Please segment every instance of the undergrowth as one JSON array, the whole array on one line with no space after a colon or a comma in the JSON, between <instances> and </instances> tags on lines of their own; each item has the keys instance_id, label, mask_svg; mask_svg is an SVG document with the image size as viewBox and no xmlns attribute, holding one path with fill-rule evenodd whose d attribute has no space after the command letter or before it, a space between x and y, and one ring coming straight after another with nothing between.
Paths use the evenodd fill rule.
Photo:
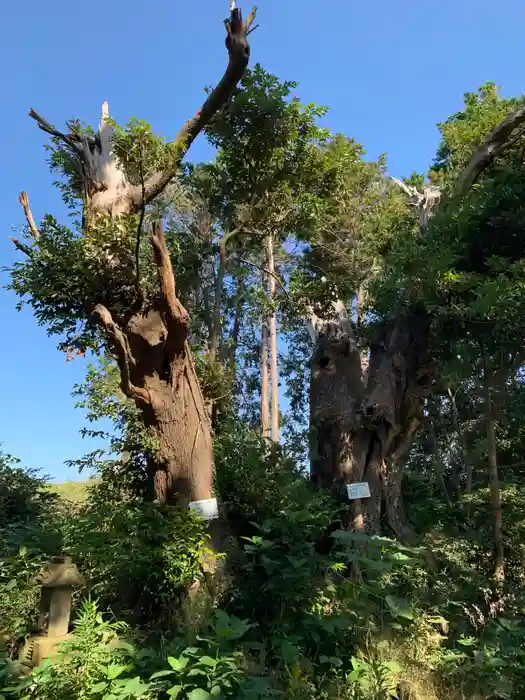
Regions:
<instances>
[{"instance_id":1,"label":"undergrowth","mask_svg":"<svg viewBox=\"0 0 525 700\"><path fill-rule=\"evenodd\" d=\"M339 527L345 506L316 490L291 460L240 426L216 442L217 486L230 535L237 542L226 563L227 583L197 628L189 628L178 613L191 583L206 585L201 556L207 545L206 525L186 510L162 507L134 496L124 482L120 492L100 481L92 485L85 501L72 504L50 494L43 480L2 458L0 498L10 514L1 524L0 565L0 696L5 700L119 700L123 698L175 698L194 700L210 698L294 698L308 700L428 700L525 697L525 626L522 622L522 599L516 583L503 616L493 616L483 574L483 542L479 536L485 494L472 495L479 501L464 505L473 521L461 536L447 536L449 522L437 508L438 523L430 524L432 501L428 500L420 545L408 547L386 537L374 538L345 531ZM75 595L74 629L53 661L46 661L26 676L20 676L16 654L34 626L39 592L32 578L51 555L72 554L87 583ZM523 527L518 494L510 494L516 533ZM519 582L519 536L515 552L509 553L510 575ZM361 577L349 575L358 567Z\"/></svg>"}]
</instances>

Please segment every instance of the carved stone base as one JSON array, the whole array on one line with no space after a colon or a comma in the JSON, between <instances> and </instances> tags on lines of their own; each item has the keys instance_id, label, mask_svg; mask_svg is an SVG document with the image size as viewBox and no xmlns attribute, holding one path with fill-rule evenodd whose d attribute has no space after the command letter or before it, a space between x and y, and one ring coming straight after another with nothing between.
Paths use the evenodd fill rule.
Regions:
<instances>
[{"instance_id":1,"label":"carved stone base","mask_svg":"<svg viewBox=\"0 0 525 700\"><path fill-rule=\"evenodd\" d=\"M24 671L30 672L32 668L37 667L45 658L53 658L56 654L58 645L69 638L70 634L50 637L43 634L41 635L33 635L27 639L21 651L19 658L21 664Z\"/></svg>"}]
</instances>

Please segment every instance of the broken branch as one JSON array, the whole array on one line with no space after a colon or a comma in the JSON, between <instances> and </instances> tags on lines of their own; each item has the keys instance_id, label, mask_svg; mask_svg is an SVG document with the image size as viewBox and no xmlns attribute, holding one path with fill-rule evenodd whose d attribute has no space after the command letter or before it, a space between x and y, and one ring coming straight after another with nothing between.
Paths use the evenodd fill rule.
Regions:
<instances>
[{"instance_id":1,"label":"broken branch","mask_svg":"<svg viewBox=\"0 0 525 700\"><path fill-rule=\"evenodd\" d=\"M456 190L456 194L463 195L473 186L480 176L491 164L513 141L512 136L518 137L524 134L523 128L516 134L516 130L523 126L525 122L525 106L513 112L497 126L474 153L469 163L460 178Z\"/></svg>"},{"instance_id":2,"label":"broken branch","mask_svg":"<svg viewBox=\"0 0 525 700\"><path fill-rule=\"evenodd\" d=\"M130 364L134 364L126 337L120 328L114 321L109 310L103 304L97 304L94 309L93 313L100 321L106 331L112 342L117 359L121 374L121 387L124 394L129 397L144 403L150 403L149 392L143 388L135 386L131 381L130 374Z\"/></svg>"},{"instance_id":3,"label":"broken branch","mask_svg":"<svg viewBox=\"0 0 525 700\"><path fill-rule=\"evenodd\" d=\"M222 79L210 93L202 106L194 116L183 125L174 142L177 148L169 168L153 175L148 179L145 189L146 203L150 202L163 191L170 181L176 174L181 162L194 140L210 121L217 112L226 104L232 95L235 88L242 77L249 61L250 49L247 37L256 15L256 7L252 9L246 21L243 21L241 10L232 6L230 17L225 23L227 33L226 44L229 55L228 65ZM142 200L140 188L134 188L132 194L134 208L138 209Z\"/></svg>"},{"instance_id":4,"label":"broken branch","mask_svg":"<svg viewBox=\"0 0 525 700\"><path fill-rule=\"evenodd\" d=\"M10 237L10 239L18 250L19 250L29 257L31 258L32 256L32 252L30 248L24 244L22 243L17 239L13 237Z\"/></svg>"},{"instance_id":5,"label":"broken branch","mask_svg":"<svg viewBox=\"0 0 525 700\"><path fill-rule=\"evenodd\" d=\"M38 240L40 233L37 227L30 207L27 193L24 191L22 191L19 197L19 202L23 208L27 223L34 239Z\"/></svg>"},{"instance_id":6,"label":"broken branch","mask_svg":"<svg viewBox=\"0 0 525 700\"><path fill-rule=\"evenodd\" d=\"M151 240L157 269L168 333L168 341L176 353L183 350L187 334L188 318L188 313L177 297L175 280L170 256L165 241L162 223L156 222L152 228Z\"/></svg>"}]
</instances>

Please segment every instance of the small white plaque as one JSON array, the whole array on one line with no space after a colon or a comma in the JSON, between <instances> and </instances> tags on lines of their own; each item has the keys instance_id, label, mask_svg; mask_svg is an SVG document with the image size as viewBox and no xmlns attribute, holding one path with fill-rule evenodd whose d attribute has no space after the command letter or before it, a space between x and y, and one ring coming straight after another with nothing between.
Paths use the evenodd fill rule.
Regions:
<instances>
[{"instance_id":1,"label":"small white plaque","mask_svg":"<svg viewBox=\"0 0 525 700\"><path fill-rule=\"evenodd\" d=\"M218 504L216 498L211 498L213 499L208 499L191 502L189 504L189 509L196 511L206 520L213 520L219 518Z\"/></svg>"},{"instance_id":2,"label":"small white plaque","mask_svg":"<svg viewBox=\"0 0 525 700\"><path fill-rule=\"evenodd\" d=\"M353 500L365 498L369 498L371 496L369 484L368 482L363 482L359 483L347 484L346 488L349 500Z\"/></svg>"}]
</instances>

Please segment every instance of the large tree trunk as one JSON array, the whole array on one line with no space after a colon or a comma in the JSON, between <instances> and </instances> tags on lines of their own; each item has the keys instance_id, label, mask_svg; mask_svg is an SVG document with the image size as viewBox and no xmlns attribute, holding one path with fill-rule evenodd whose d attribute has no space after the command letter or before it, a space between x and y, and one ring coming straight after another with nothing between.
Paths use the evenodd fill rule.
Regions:
<instances>
[{"instance_id":1,"label":"large tree trunk","mask_svg":"<svg viewBox=\"0 0 525 700\"><path fill-rule=\"evenodd\" d=\"M152 485L159 503L170 503L178 497L190 501L212 498L213 461L210 423L187 341L188 315L176 295L173 272L161 225L157 223L152 233L152 242L159 275L161 295L158 307L142 313L135 313L123 329L117 325L106 307L98 305L95 310L110 339L121 370L121 388L127 396L134 399L144 418L145 424L155 442L156 448L150 458Z\"/></svg>"},{"instance_id":2,"label":"large tree trunk","mask_svg":"<svg viewBox=\"0 0 525 700\"><path fill-rule=\"evenodd\" d=\"M152 468L152 482L157 500L162 503L168 503L180 497L193 501L212 498L213 464L211 432L205 402L196 375L190 350L186 343L182 352L173 359L167 373L163 375L162 369L150 367L143 362L137 362L136 377L148 392L151 400L147 403L140 402L139 406L143 414L144 422L157 446L154 456L150 463ZM134 343L130 336L130 345L133 353ZM139 342L144 342L145 338L140 336ZM146 320L142 318L134 321Z\"/></svg>"},{"instance_id":3,"label":"large tree trunk","mask_svg":"<svg viewBox=\"0 0 525 700\"><path fill-rule=\"evenodd\" d=\"M430 388L431 380L426 361L426 352L429 321L424 313L413 313L385 326L370 350L370 361L365 381L360 352L352 325L342 305L337 304L335 318L324 322L316 319L313 325L316 344L311 362L310 406L311 471L312 479L322 486L336 491L344 497L346 484L364 481L369 482L371 498L352 502L350 528L372 533L379 531L381 514L385 514L388 523L395 534L405 539L413 535L405 517L401 495L402 476L414 435L422 419L424 399Z\"/></svg>"}]
</instances>

